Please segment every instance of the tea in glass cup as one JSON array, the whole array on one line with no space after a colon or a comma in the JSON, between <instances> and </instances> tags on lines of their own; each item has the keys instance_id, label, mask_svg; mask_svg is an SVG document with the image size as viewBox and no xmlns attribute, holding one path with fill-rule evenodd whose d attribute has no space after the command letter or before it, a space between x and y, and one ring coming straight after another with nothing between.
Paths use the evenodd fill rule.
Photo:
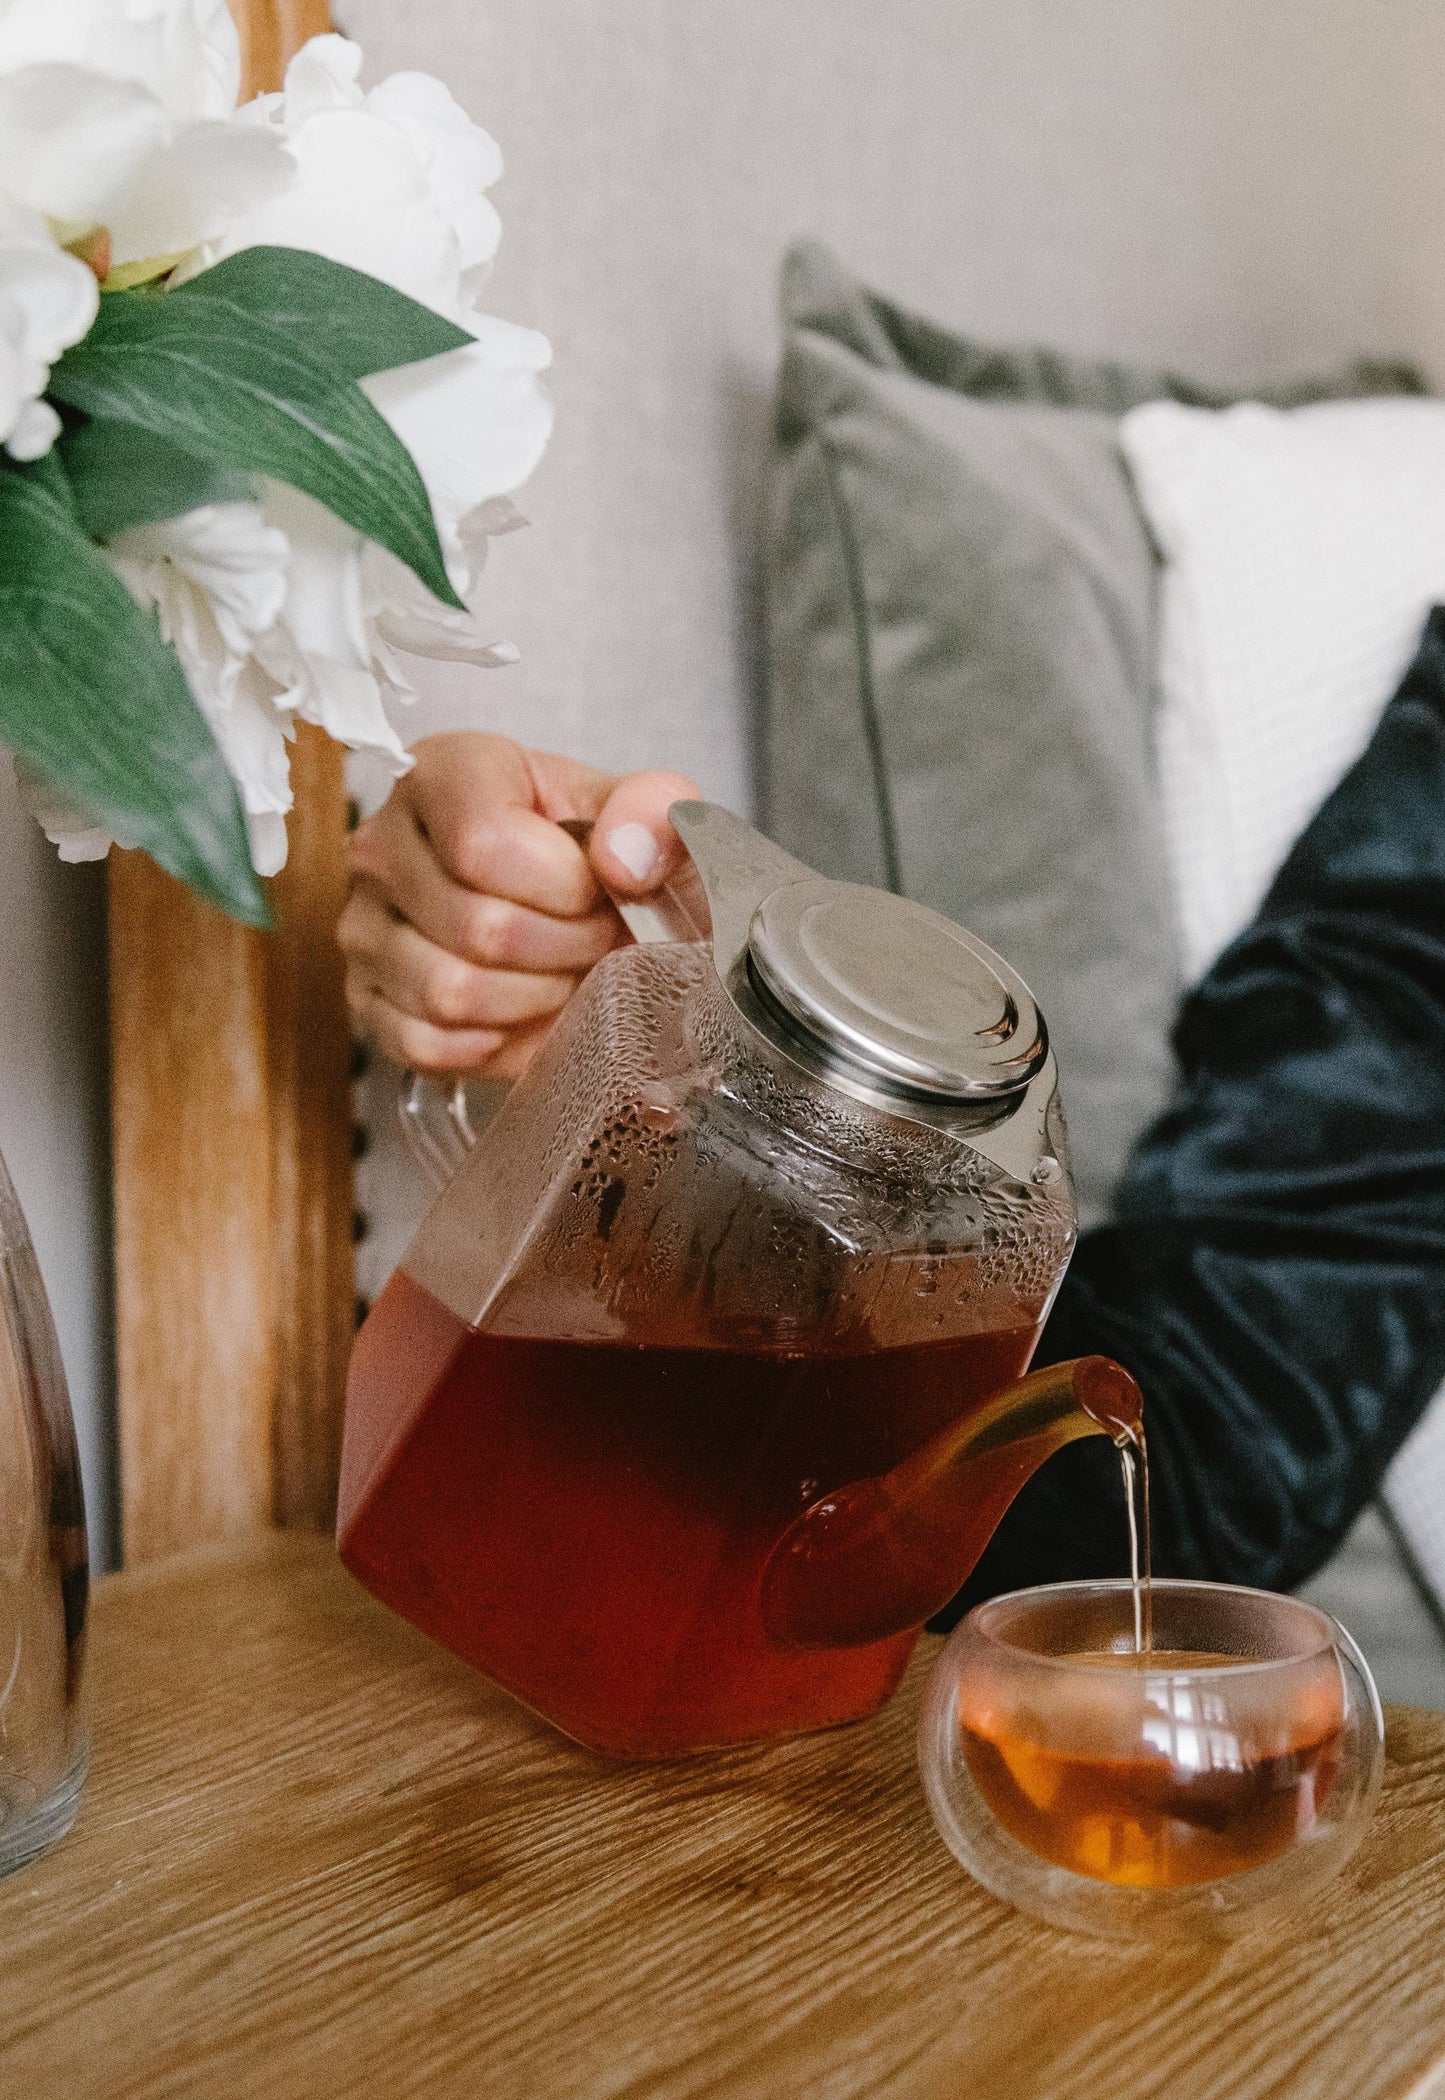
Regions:
<instances>
[{"instance_id":1,"label":"tea in glass cup","mask_svg":"<svg viewBox=\"0 0 1445 2100\"><path fill-rule=\"evenodd\" d=\"M1139 1651L1134 1591L1127 1581L1062 1584L994 1599L972 1612L949 1641L931 1680L920 1731L920 1761L930 1806L946 1842L973 1874L996 1894L1053 1922L1114 1937L1146 1938L1229 1929L1313 1891L1338 1870L1362 1836L1378 1791L1383 1759L1381 1710L1368 1669L1349 1635L1327 1615L1293 1598L1222 1585L1159 1580L1153 1584L1153 1646Z\"/></svg>"}]
</instances>

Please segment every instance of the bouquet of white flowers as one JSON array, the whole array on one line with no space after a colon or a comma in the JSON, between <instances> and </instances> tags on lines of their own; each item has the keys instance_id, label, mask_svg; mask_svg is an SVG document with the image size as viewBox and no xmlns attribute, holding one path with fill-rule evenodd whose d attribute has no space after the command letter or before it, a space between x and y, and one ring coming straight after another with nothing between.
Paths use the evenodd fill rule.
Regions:
<instances>
[{"instance_id":1,"label":"bouquet of white flowers","mask_svg":"<svg viewBox=\"0 0 1445 2100\"><path fill-rule=\"evenodd\" d=\"M486 192L502 170L498 149L432 77L400 73L363 92L358 48L337 35L314 38L290 63L283 90L237 108L240 49L224 0L0 0L0 742L11 746L25 795L66 858L99 857L114 840L133 845L239 917L264 924L267 908L257 879L284 862L291 724L302 718L404 770L408 762L383 701L411 696L397 650L495 665L514 653L482 639L469 608L490 536L519 522L507 498L537 464L550 428L544 337L480 312L475 302L500 231Z\"/></svg>"}]
</instances>

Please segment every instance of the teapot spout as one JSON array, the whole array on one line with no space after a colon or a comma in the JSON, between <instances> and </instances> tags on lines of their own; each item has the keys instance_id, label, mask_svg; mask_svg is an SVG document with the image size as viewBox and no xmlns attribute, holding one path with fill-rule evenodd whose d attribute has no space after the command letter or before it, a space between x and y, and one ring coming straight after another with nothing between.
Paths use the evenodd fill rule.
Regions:
<instances>
[{"instance_id":1,"label":"teapot spout","mask_svg":"<svg viewBox=\"0 0 1445 2100\"><path fill-rule=\"evenodd\" d=\"M762 1608L768 1635L782 1644L804 1648L861 1646L915 1627L944 1606L966 1579L1016 1492L1043 1461L1076 1437L1104 1434L1120 1445L1138 1440L1143 1398L1132 1376L1108 1358L1090 1355L1037 1370L992 1397L966 1420L953 1424L884 1476L856 1481L817 1499L788 1527L764 1570Z\"/></svg>"}]
</instances>

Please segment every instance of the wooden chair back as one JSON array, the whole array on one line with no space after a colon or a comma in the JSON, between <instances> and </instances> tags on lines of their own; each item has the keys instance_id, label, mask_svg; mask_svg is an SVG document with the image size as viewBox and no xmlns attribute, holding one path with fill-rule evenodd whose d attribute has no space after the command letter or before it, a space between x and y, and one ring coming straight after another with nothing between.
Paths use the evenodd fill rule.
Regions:
<instances>
[{"instance_id":1,"label":"wooden chair back","mask_svg":"<svg viewBox=\"0 0 1445 2100\"><path fill-rule=\"evenodd\" d=\"M109 892L118 1400L123 1553L130 1563L195 1543L273 1524L327 1527L333 1510L345 1365L354 1324L348 1032L333 928L344 898L345 792L339 750L304 726L293 756L295 795L288 866L273 888L279 931L266 937L226 920L137 853L112 853ZM242 37L247 95L280 85L287 58L306 39L331 27L326 0L232 0Z\"/></svg>"}]
</instances>

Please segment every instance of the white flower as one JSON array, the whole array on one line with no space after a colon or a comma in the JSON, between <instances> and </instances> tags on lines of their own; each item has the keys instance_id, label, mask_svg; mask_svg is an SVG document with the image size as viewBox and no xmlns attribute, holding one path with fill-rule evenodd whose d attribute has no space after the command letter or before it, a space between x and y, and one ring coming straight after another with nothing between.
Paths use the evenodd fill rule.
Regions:
<instances>
[{"instance_id":1,"label":"white flower","mask_svg":"<svg viewBox=\"0 0 1445 2100\"><path fill-rule=\"evenodd\" d=\"M385 715L384 698L412 701L415 691L395 651L495 668L516 661L516 649L485 636L472 613L441 604L401 563L299 492L276 485L264 497L267 517L283 525L292 549L291 585L276 634L266 638L261 659L287 690L286 704L352 748L376 750L398 774L411 763ZM433 360L365 380L363 385L411 452L428 491L453 585L468 602L481 579L489 538L524 523L507 498L540 457L550 426L550 403L535 378L550 354L544 339L530 331L477 315L478 343Z\"/></svg>"},{"instance_id":2,"label":"white flower","mask_svg":"<svg viewBox=\"0 0 1445 2100\"><path fill-rule=\"evenodd\" d=\"M474 614L441 604L393 555L374 544L364 547L361 559L363 605L366 609L373 659L390 692L408 702L416 697L406 673L393 652L493 668L516 663L519 653L511 642L483 642ZM505 495L476 506L463 521L457 535L468 581L463 596L475 588L485 565L491 538L519 529L527 522Z\"/></svg>"},{"instance_id":3,"label":"white flower","mask_svg":"<svg viewBox=\"0 0 1445 2100\"><path fill-rule=\"evenodd\" d=\"M499 222L483 191L501 174L501 153L438 82L417 74L397 74L365 94L358 83L361 54L355 45L335 35L315 38L290 62L283 91L251 105L253 117L284 138L298 166L295 183L234 221L181 275L257 243L303 247L378 277L464 326L476 341L440 357L366 379L362 386L409 450L427 487L453 586L465 600L479 583L488 537L522 522L505 500L535 468L551 429L551 404L538 378L552 356L544 336L475 310L472 295L498 244ZM277 628L260 647L262 661L285 690L282 704L354 747L379 751L398 772L409 762L384 713L384 697L415 697L396 650L493 666L515 661L516 650L482 635L471 616L439 603L395 560L295 491L272 487L264 497L267 518L283 526L292 550L291 586Z\"/></svg>"},{"instance_id":4,"label":"white flower","mask_svg":"<svg viewBox=\"0 0 1445 2100\"><path fill-rule=\"evenodd\" d=\"M174 258L223 233L232 218L283 188L294 173L283 143L265 127L240 119L233 109L239 81L239 40L223 0L0 0L0 193L47 217L68 243L104 227L116 267Z\"/></svg>"},{"instance_id":5,"label":"white flower","mask_svg":"<svg viewBox=\"0 0 1445 2100\"><path fill-rule=\"evenodd\" d=\"M290 551L285 601L275 628L257 642L257 656L280 688L278 707L315 723L351 748L373 750L387 760L394 775L406 771L412 763L385 714L374 668L362 589L359 536L306 494L272 483L265 492L266 519L283 529Z\"/></svg>"},{"instance_id":6,"label":"white flower","mask_svg":"<svg viewBox=\"0 0 1445 2100\"><path fill-rule=\"evenodd\" d=\"M229 116L236 106L240 82L239 40L225 0L0 0L0 72L13 72L21 66L53 62L85 66L119 79L140 83L157 94L169 113L179 119Z\"/></svg>"},{"instance_id":7,"label":"white flower","mask_svg":"<svg viewBox=\"0 0 1445 2100\"><path fill-rule=\"evenodd\" d=\"M396 74L366 94L359 86L360 48L337 34L313 38L290 60L282 93L259 98L247 111L257 124L285 142L297 163L297 180L247 213L205 246L202 267L248 245L275 244L311 250L378 277L448 317L464 323L472 289L499 245L500 221L484 193L502 174L501 153L490 136L472 123L440 82L420 74Z\"/></svg>"},{"instance_id":8,"label":"white flower","mask_svg":"<svg viewBox=\"0 0 1445 2100\"><path fill-rule=\"evenodd\" d=\"M297 163L297 178L287 189L234 221L182 275L248 246L266 243L303 247L378 277L467 328L476 344L363 381L364 388L412 453L430 495L455 585L464 596L475 575L461 545L461 527L469 514L519 486L536 466L550 433L551 407L537 375L551 362L550 345L538 332L480 313L472 303L475 284L496 251L500 224L483 191L501 174L501 156L492 138L469 120L441 83L419 74L396 74L365 94L357 84L362 53L342 36L313 38L290 62L284 90L251 106L285 140Z\"/></svg>"},{"instance_id":9,"label":"white flower","mask_svg":"<svg viewBox=\"0 0 1445 2100\"><path fill-rule=\"evenodd\" d=\"M83 262L57 248L38 218L0 200L0 442L18 460L32 460L48 452L61 425L55 411L40 398L48 383L50 366L64 348L84 337L96 314L98 290L94 275Z\"/></svg>"},{"instance_id":10,"label":"white flower","mask_svg":"<svg viewBox=\"0 0 1445 2100\"><path fill-rule=\"evenodd\" d=\"M423 638L442 653L481 663L510 661L509 651L480 646L466 616L439 606L394 558L360 539L312 499L279 484L267 484L263 503L217 504L118 534L106 548L113 567L140 605L153 607L242 795L257 873L273 875L286 860L285 817L292 805L287 747L294 717L312 721L354 749L374 751L398 775L412 764L382 707L379 677L392 692L407 692L388 645L412 648ZM21 774L26 800L66 859L101 858L113 842L28 771ZM480 522L486 533L508 530L516 520L503 501ZM380 620L373 559L382 578L389 628ZM471 550L480 563L484 537Z\"/></svg>"},{"instance_id":11,"label":"white flower","mask_svg":"<svg viewBox=\"0 0 1445 2100\"><path fill-rule=\"evenodd\" d=\"M464 598L475 583L462 543L462 525L478 507L515 491L535 469L551 430L551 404L537 376L551 363L551 346L539 332L476 312L464 314L461 321L475 337L474 343L418 364L379 373L362 381L363 388L411 453L427 489L454 586Z\"/></svg>"},{"instance_id":12,"label":"white flower","mask_svg":"<svg viewBox=\"0 0 1445 2100\"><path fill-rule=\"evenodd\" d=\"M550 433L551 409L538 377L551 355L541 335L480 313L473 303L501 232L486 191L502 172L500 151L433 78L401 73L363 92L358 47L335 35L314 39L290 62L283 91L236 110L239 46L224 0L0 0L0 439L20 458L45 451L59 426L40 398L51 360L91 324L97 292L89 270L58 244L79 245L126 283L172 271L177 282L245 247L274 243L319 253L384 280L462 326L474 340L442 357L368 379L364 388L413 456L433 506L448 572L463 599L476 588L490 537L521 522L506 498L534 468ZM383 700L413 697L398 651L493 665L513 660L515 650L483 638L470 615L438 603L400 563L299 492L269 483L257 502L211 506L118 535L107 551L134 597L155 610L242 794L257 871L270 874L285 860L285 815L291 804L287 743L295 717L315 722L349 746L377 751L395 773L410 763ZM101 853L109 840L33 781L29 798L67 856Z\"/></svg>"},{"instance_id":13,"label":"white flower","mask_svg":"<svg viewBox=\"0 0 1445 2100\"><path fill-rule=\"evenodd\" d=\"M289 551L284 533L266 523L257 504L241 502L206 506L163 522L136 527L117 536L106 549L113 567L139 605L156 610L162 634L175 650L189 686L240 788L257 872L272 874L285 862L285 816L291 806L286 716L276 707L274 684L253 658L256 642L273 624L286 595ZM114 841L111 833L94 827L27 768L16 766L25 800L65 860L100 859Z\"/></svg>"},{"instance_id":14,"label":"white flower","mask_svg":"<svg viewBox=\"0 0 1445 2100\"><path fill-rule=\"evenodd\" d=\"M312 499L281 484L269 484L263 501L266 519L284 530L290 549L286 599L275 628L257 641L255 654L280 687L277 706L319 726L352 749L374 752L396 776L413 763L386 714L382 696L409 702L416 696L396 650L493 668L517 661L511 644L483 641L471 614L442 604L388 551L366 541ZM475 510L460 543L468 576L480 576L489 537L515 529L522 521L504 497Z\"/></svg>"},{"instance_id":15,"label":"white flower","mask_svg":"<svg viewBox=\"0 0 1445 2100\"><path fill-rule=\"evenodd\" d=\"M286 719L275 706L275 685L253 658L257 641L273 626L286 596L289 550L285 534L266 522L258 504L241 502L205 506L175 518L130 529L114 538L107 550L113 566L139 604L156 609L163 637L174 647L191 690L241 791L257 872L274 873L285 860L285 815L291 806Z\"/></svg>"}]
</instances>

